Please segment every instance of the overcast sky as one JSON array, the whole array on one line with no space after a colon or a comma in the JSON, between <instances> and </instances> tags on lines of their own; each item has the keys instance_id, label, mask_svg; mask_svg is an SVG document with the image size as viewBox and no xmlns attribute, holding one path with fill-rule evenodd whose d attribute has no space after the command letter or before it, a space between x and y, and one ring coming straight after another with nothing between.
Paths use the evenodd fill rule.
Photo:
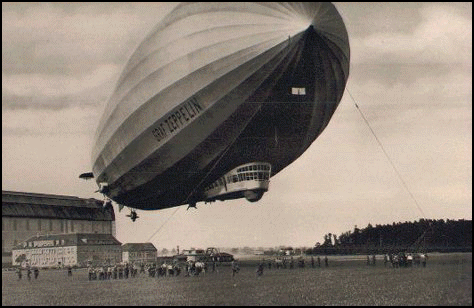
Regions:
<instances>
[{"instance_id":1,"label":"overcast sky","mask_svg":"<svg viewBox=\"0 0 474 308\"><path fill-rule=\"evenodd\" d=\"M472 219L472 3L335 3L348 28L351 48L351 71L344 97L325 131L300 158L271 180L269 190L257 204L239 200L197 205L198 209L186 210L186 206L158 211L138 211L139 218L134 224L125 215L130 212L125 209L119 213L116 205L117 238L124 243L152 241L158 248L223 247L241 246L266 247L286 245L311 247L329 232L339 234L359 227L425 218L444 219ZM2 3L2 190L57 194L101 199L95 182L78 180L78 174L92 170L90 159L94 134L103 109L128 58L157 22L176 5L170 3ZM354 105L349 92L357 103L383 146L382 149Z\"/></svg>"}]
</instances>

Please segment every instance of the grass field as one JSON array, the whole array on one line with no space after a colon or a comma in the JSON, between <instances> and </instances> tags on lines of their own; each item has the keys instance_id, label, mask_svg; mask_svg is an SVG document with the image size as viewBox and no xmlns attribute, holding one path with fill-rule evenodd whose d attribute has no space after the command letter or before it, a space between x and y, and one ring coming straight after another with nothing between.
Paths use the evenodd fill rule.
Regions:
<instances>
[{"instance_id":1,"label":"grass field","mask_svg":"<svg viewBox=\"0 0 474 308\"><path fill-rule=\"evenodd\" d=\"M66 271L58 270L41 270L38 280L27 281L26 274L20 282L14 272L2 272L2 305L472 305L472 253L458 254L430 254L427 267L397 268L384 267L383 262L379 261L375 267L365 265L365 257L329 257L329 267L311 268L307 263L305 268L283 269L265 269L263 276L257 277L255 273L257 258L240 258L241 271L233 278L229 266L222 266L215 272L193 277L182 276L154 278L143 276L125 280L88 281L87 272L82 269L74 271L73 276L68 278Z\"/></svg>"}]
</instances>

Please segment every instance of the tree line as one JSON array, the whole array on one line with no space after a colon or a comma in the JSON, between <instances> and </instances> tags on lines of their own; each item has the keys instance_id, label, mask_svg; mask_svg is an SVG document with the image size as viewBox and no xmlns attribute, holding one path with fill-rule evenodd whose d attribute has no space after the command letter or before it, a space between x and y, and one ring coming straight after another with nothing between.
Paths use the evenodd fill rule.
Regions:
<instances>
[{"instance_id":1,"label":"tree line","mask_svg":"<svg viewBox=\"0 0 474 308\"><path fill-rule=\"evenodd\" d=\"M323 243L319 242L308 252L314 254L347 254L362 253L366 254L379 253L385 253L404 250L421 251L438 251L442 252L461 251L472 251L472 220L449 220L420 219L419 221L411 222L401 222L383 225L376 224L375 227L369 223L367 227L363 228L354 227L354 230L345 232L338 236L332 233L327 233L323 238Z\"/></svg>"}]
</instances>

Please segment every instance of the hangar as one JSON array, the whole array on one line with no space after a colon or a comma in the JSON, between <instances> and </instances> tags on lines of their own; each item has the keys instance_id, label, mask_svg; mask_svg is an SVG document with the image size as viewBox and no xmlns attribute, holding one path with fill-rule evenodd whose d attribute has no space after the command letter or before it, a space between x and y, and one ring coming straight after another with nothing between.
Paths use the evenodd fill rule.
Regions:
<instances>
[{"instance_id":1,"label":"hangar","mask_svg":"<svg viewBox=\"0 0 474 308\"><path fill-rule=\"evenodd\" d=\"M12 265L12 248L23 242L36 236L80 233L87 234L106 234L115 236L115 214L112 206L103 208L103 202L92 198L86 199L73 196L33 193L9 191L2 191L2 267Z\"/></svg>"}]
</instances>

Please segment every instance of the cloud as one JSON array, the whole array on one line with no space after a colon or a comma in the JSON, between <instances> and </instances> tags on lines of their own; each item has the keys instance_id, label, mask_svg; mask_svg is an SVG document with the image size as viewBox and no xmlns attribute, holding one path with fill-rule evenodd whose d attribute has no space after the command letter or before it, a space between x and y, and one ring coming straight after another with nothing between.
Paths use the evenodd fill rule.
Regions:
<instances>
[{"instance_id":1,"label":"cloud","mask_svg":"<svg viewBox=\"0 0 474 308\"><path fill-rule=\"evenodd\" d=\"M66 75L27 74L9 75L2 74L2 91L12 95L21 96L45 96L53 98L69 95L76 95L82 92L91 90L104 84L111 80L114 76L118 75L120 68L114 65L101 65L89 74L68 76Z\"/></svg>"},{"instance_id":2,"label":"cloud","mask_svg":"<svg viewBox=\"0 0 474 308\"><path fill-rule=\"evenodd\" d=\"M71 107L71 108L56 110L38 110L34 109L14 110L2 110L2 135L12 135L16 136L35 135L83 135L92 136L96 129L99 118L100 112L99 108L87 107Z\"/></svg>"},{"instance_id":3,"label":"cloud","mask_svg":"<svg viewBox=\"0 0 474 308\"><path fill-rule=\"evenodd\" d=\"M34 44L34 55L39 59L51 56L65 56L72 60L78 56L82 58L100 58L104 56L110 57L118 53L115 50L121 51L125 48L124 44L131 40L137 43L147 34L147 28L154 26L173 5L169 4L141 5L133 6L117 3L104 7L100 5L82 4L71 5L75 10L67 11L61 4L43 3L29 6L25 10L20 10L13 4L3 7L2 14L2 47L15 46L20 47L24 44ZM136 46L128 46L132 49Z\"/></svg>"},{"instance_id":4,"label":"cloud","mask_svg":"<svg viewBox=\"0 0 474 308\"><path fill-rule=\"evenodd\" d=\"M469 69L465 71L461 70L452 69L446 72L435 69L434 70L418 69L414 67L400 68L396 72L389 66L373 70L366 67L359 67L353 70L349 87L350 90L357 100L363 100L364 104L372 104L376 105L387 104L396 104L402 106L413 105L428 104L432 106L437 105L449 105L453 103L458 103L469 104L472 98L472 77Z\"/></svg>"},{"instance_id":5,"label":"cloud","mask_svg":"<svg viewBox=\"0 0 474 308\"><path fill-rule=\"evenodd\" d=\"M122 4L118 3L102 4L89 4L33 3L29 4L11 3L2 5L2 109L17 109L26 107L56 109L78 104L95 105L104 105L107 98L111 93L121 70L133 50L149 31L175 4Z\"/></svg>"},{"instance_id":6,"label":"cloud","mask_svg":"<svg viewBox=\"0 0 474 308\"><path fill-rule=\"evenodd\" d=\"M120 67L113 65L101 65L88 74L78 75L19 74L15 75L8 75L2 74L2 110L9 109L23 109L27 108L42 109L57 109L80 106L103 106L112 91L115 81L119 77Z\"/></svg>"},{"instance_id":7,"label":"cloud","mask_svg":"<svg viewBox=\"0 0 474 308\"><path fill-rule=\"evenodd\" d=\"M421 21L411 33L386 31L371 34L367 36L354 37L351 42L353 52L352 57L353 62L358 63L378 62L383 63L391 62L404 63L458 63L472 65L472 18L461 15L459 11L449 5L437 4L429 4L420 9Z\"/></svg>"}]
</instances>

